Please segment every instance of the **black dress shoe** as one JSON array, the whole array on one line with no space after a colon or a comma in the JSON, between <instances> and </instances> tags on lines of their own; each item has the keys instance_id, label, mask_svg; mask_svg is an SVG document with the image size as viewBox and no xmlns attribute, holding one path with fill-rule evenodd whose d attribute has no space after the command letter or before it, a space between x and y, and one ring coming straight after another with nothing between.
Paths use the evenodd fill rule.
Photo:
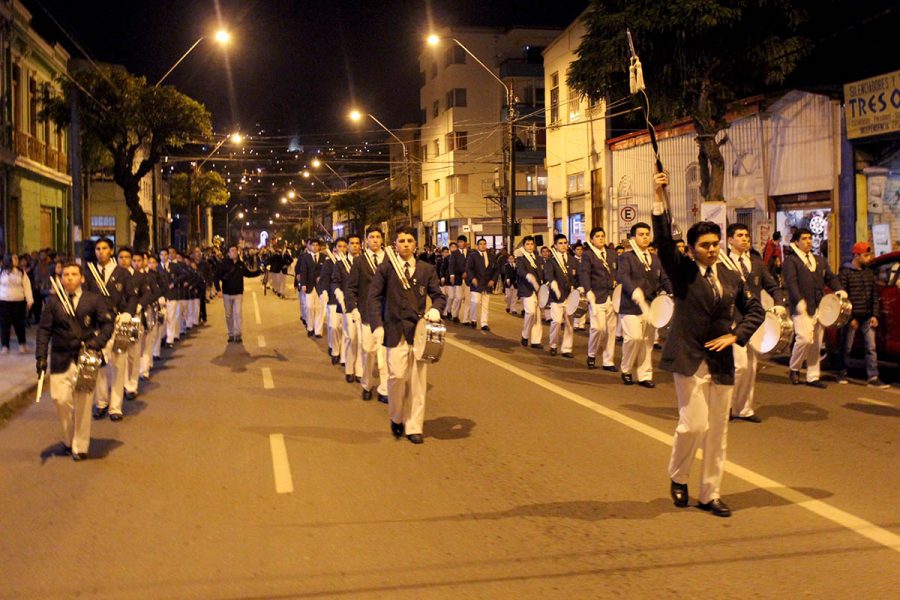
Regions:
<instances>
[{"instance_id":1,"label":"black dress shoe","mask_svg":"<svg viewBox=\"0 0 900 600\"><path fill-rule=\"evenodd\" d=\"M170 343L168 342L164 344L164 346L165 348L170 349L174 348L174 343Z\"/></svg>"},{"instance_id":2,"label":"black dress shoe","mask_svg":"<svg viewBox=\"0 0 900 600\"><path fill-rule=\"evenodd\" d=\"M423 436L420 434L412 434L407 436L407 437L411 443L416 444L422 444L424 441Z\"/></svg>"},{"instance_id":3,"label":"black dress shoe","mask_svg":"<svg viewBox=\"0 0 900 600\"><path fill-rule=\"evenodd\" d=\"M308 330L307 333L308 337L311 338L314 336L314 331Z\"/></svg>"},{"instance_id":4,"label":"black dress shoe","mask_svg":"<svg viewBox=\"0 0 900 600\"><path fill-rule=\"evenodd\" d=\"M110 421L117 422L124 420L123 419L123 415L121 414L111 414L109 415Z\"/></svg>"},{"instance_id":5,"label":"black dress shoe","mask_svg":"<svg viewBox=\"0 0 900 600\"><path fill-rule=\"evenodd\" d=\"M622 372L621 376L624 384L627 385L633 385L633 380L631 374Z\"/></svg>"},{"instance_id":6,"label":"black dress shoe","mask_svg":"<svg viewBox=\"0 0 900 600\"><path fill-rule=\"evenodd\" d=\"M459 318L457 317L453 317L452 321L457 324L460 323Z\"/></svg>"},{"instance_id":7,"label":"black dress shoe","mask_svg":"<svg viewBox=\"0 0 900 600\"><path fill-rule=\"evenodd\" d=\"M532 344L529 346L533 349L535 349L539 350L543 349L543 345L541 344Z\"/></svg>"},{"instance_id":8,"label":"black dress shoe","mask_svg":"<svg viewBox=\"0 0 900 600\"><path fill-rule=\"evenodd\" d=\"M508 307L506 310L507 313L510 313L510 309Z\"/></svg>"},{"instance_id":9,"label":"black dress shoe","mask_svg":"<svg viewBox=\"0 0 900 600\"><path fill-rule=\"evenodd\" d=\"M94 420L100 420L107 416L108 412L108 406L103 408L94 408L93 415Z\"/></svg>"},{"instance_id":10,"label":"black dress shoe","mask_svg":"<svg viewBox=\"0 0 900 600\"><path fill-rule=\"evenodd\" d=\"M595 357L588 356L587 359L587 368L591 370L598 368L596 366Z\"/></svg>"},{"instance_id":11,"label":"black dress shoe","mask_svg":"<svg viewBox=\"0 0 900 600\"><path fill-rule=\"evenodd\" d=\"M331 359L331 363L332 365L336 365L339 363L340 357L338 356L332 356Z\"/></svg>"},{"instance_id":12,"label":"black dress shoe","mask_svg":"<svg viewBox=\"0 0 900 600\"><path fill-rule=\"evenodd\" d=\"M485 325L481 327L482 332L483 331L490 331L489 326Z\"/></svg>"},{"instance_id":13,"label":"black dress shoe","mask_svg":"<svg viewBox=\"0 0 900 600\"><path fill-rule=\"evenodd\" d=\"M390 403L387 395L378 394L378 401L381 403L386 404Z\"/></svg>"},{"instance_id":14,"label":"black dress shoe","mask_svg":"<svg viewBox=\"0 0 900 600\"><path fill-rule=\"evenodd\" d=\"M605 371L614 372L618 372L618 368L614 365L605 365L601 368Z\"/></svg>"},{"instance_id":15,"label":"black dress shoe","mask_svg":"<svg viewBox=\"0 0 900 600\"><path fill-rule=\"evenodd\" d=\"M562 357L572 359L570 358L574 358L574 354L570 352L565 352L561 354Z\"/></svg>"},{"instance_id":16,"label":"black dress shoe","mask_svg":"<svg viewBox=\"0 0 900 600\"><path fill-rule=\"evenodd\" d=\"M670 493L675 506L681 508L686 507L689 501L688 488L688 484L681 484L671 481L670 489Z\"/></svg>"},{"instance_id":17,"label":"black dress shoe","mask_svg":"<svg viewBox=\"0 0 900 600\"><path fill-rule=\"evenodd\" d=\"M344 376L347 383L354 383L355 379L356 378L352 375L348 375L350 374Z\"/></svg>"},{"instance_id":18,"label":"black dress shoe","mask_svg":"<svg viewBox=\"0 0 900 600\"><path fill-rule=\"evenodd\" d=\"M71 455L72 453L72 448L69 446L64 445L63 448L62 455Z\"/></svg>"},{"instance_id":19,"label":"black dress shoe","mask_svg":"<svg viewBox=\"0 0 900 600\"><path fill-rule=\"evenodd\" d=\"M754 423L761 423L762 421L760 417L754 414L747 417L734 415L730 418L733 420L737 420L749 422Z\"/></svg>"},{"instance_id":20,"label":"black dress shoe","mask_svg":"<svg viewBox=\"0 0 900 600\"><path fill-rule=\"evenodd\" d=\"M317 334L315 335L316 339L321 339L323 336L321 334Z\"/></svg>"},{"instance_id":21,"label":"black dress shoe","mask_svg":"<svg viewBox=\"0 0 900 600\"><path fill-rule=\"evenodd\" d=\"M644 381L639 381L638 384L640 386L651 389L655 388L655 383L651 380L648 380Z\"/></svg>"},{"instance_id":22,"label":"black dress shoe","mask_svg":"<svg viewBox=\"0 0 900 600\"><path fill-rule=\"evenodd\" d=\"M87 459L87 453L74 453L73 452L72 457L74 461L81 461Z\"/></svg>"},{"instance_id":23,"label":"black dress shoe","mask_svg":"<svg viewBox=\"0 0 900 600\"><path fill-rule=\"evenodd\" d=\"M471 321L469 324L469 326L473 329L477 329L477 324L475 321Z\"/></svg>"},{"instance_id":24,"label":"black dress shoe","mask_svg":"<svg viewBox=\"0 0 900 600\"><path fill-rule=\"evenodd\" d=\"M527 338L521 338L521 342L520 342L522 346L527 348L529 344Z\"/></svg>"},{"instance_id":25,"label":"black dress shoe","mask_svg":"<svg viewBox=\"0 0 900 600\"><path fill-rule=\"evenodd\" d=\"M800 379L800 375L799 371L791 370L790 369L789 374L790 382L794 385L798 385L801 383Z\"/></svg>"},{"instance_id":26,"label":"black dress shoe","mask_svg":"<svg viewBox=\"0 0 900 600\"><path fill-rule=\"evenodd\" d=\"M559 353L558 352L557 348L550 348L550 356L555 356Z\"/></svg>"},{"instance_id":27,"label":"black dress shoe","mask_svg":"<svg viewBox=\"0 0 900 600\"><path fill-rule=\"evenodd\" d=\"M403 436L405 427L403 423L394 423L392 420L390 423L391 431L395 438L399 438Z\"/></svg>"},{"instance_id":28,"label":"black dress shoe","mask_svg":"<svg viewBox=\"0 0 900 600\"><path fill-rule=\"evenodd\" d=\"M806 386L813 387L819 389L824 389L828 386L825 383L819 380L813 380L815 381L810 381L806 382Z\"/></svg>"},{"instance_id":29,"label":"black dress shoe","mask_svg":"<svg viewBox=\"0 0 900 600\"><path fill-rule=\"evenodd\" d=\"M716 498L707 503L698 503L698 508L705 511L711 512L714 516L723 517L730 517L732 513L729 507L720 499Z\"/></svg>"},{"instance_id":30,"label":"black dress shoe","mask_svg":"<svg viewBox=\"0 0 900 600\"><path fill-rule=\"evenodd\" d=\"M234 341L235 343L240 344L242 343L242 338L239 334L238 336L235 336Z\"/></svg>"},{"instance_id":31,"label":"black dress shoe","mask_svg":"<svg viewBox=\"0 0 900 600\"><path fill-rule=\"evenodd\" d=\"M357 376L353 378L355 379L355 382L361 382L361 377Z\"/></svg>"},{"instance_id":32,"label":"black dress shoe","mask_svg":"<svg viewBox=\"0 0 900 600\"><path fill-rule=\"evenodd\" d=\"M372 391L370 390L363 390L362 393L362 400L367 401L371 400L372 398Z\"/></svg>"},{"instance_id":33,"label":"black dress shoe","mask_svg":"<svg viewBox=\"0 0 900 600\"><path fill-rule=\"evenodd\" d=\"M227 343L231 343L234 342L234 336L228 336L227 341Z\"/></svg>"},{"instance_id":34,"label":"black dress shoe","mask_svg":"<svg viewBox=\"0 0 900 600\"><path fill-rule=\"evenodd\" d=\"M124 397L126 401L132 401L137 398L138 394L137 392L126 392Z\"/></svg>"}]
</instances>

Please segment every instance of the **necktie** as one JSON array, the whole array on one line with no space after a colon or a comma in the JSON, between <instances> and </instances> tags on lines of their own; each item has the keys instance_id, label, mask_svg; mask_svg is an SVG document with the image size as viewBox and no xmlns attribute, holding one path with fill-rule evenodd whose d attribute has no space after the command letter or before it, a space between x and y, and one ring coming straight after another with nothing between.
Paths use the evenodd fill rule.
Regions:
<instances>
[{"instance_id":1,"label":"necktie","mask_svg":"<svg viewBox=\"0 0 900 600\"><path fill-rule=\"evenodd\" d=\"M373 253L373 261L376 268L377 268L378 264L378 255L375 253Z\"/></svg>"},{"instance_id":2,"label":"necktie","mask_svg":"<svg viewBox=\"0 0 900 600\"><path fill-rule=\"evenodd\" d=\"M68 294L69 300L70 302L74 309L74 307L76 294L70 293Z\"/></svg>"},{"instance_id":3,"label":"necktie","mask_svg":"<svg viewBox=\"0 0 900 600\"><path fill-rule=\"evenodd\" d=\"M746 265L745 261L745 257L741 256L739 259L741 270L745 278L749 277L749 271Z\"/></svg>"},{"instance_id":4,"label":"necktie","mask_svg":"<svg viewBox=\"0 0 900 600\"><path fill-rule=\"evenodd\" d=\"M812 269L812 264L810 256L810 253L806 253L806 262L810 269Z\"/></svg>"},{"instance_id":5,"label":"necktie","mask_svg":"<svg viewBox=\"0 0 900 600\"><path fill-rule=\"evenodd\" d=\"M650 260L650 256L648 252L645 252L644 255L645 259L645 263L649 266L651 262Z\"/></svg>"},{"instance_id":6,"label":"necktie","mask_svg":"<svg viewBox=\"0 0 900 600\"><path fill-rule=\"evenodd\" d=\"M601 250L600 254L601 258L605 263L606 260L606 254L605 250Z\"/></svg>"},{"instance_id":7,"label":"necktie","mask_svg":"<svg viewBox=\"0 0 900 600\"><path fill-rule=\"evenodd\" d=\"M410 266L408 262L404 262L404 274L406 279L409 280L410 276Z\"/></svg>"},{"instance_id":8,"label":"necktie","mask_svg":"<svg viewBox=\"0 0 900 600\"><path fill-rule=\"evenodd\" d=\"M720 299L719 291L716 285L715 278L712 267L707 267L706 271L705 276L711 288L713 293L714 299L717 303Z\"/></svg>"}]
</instances>

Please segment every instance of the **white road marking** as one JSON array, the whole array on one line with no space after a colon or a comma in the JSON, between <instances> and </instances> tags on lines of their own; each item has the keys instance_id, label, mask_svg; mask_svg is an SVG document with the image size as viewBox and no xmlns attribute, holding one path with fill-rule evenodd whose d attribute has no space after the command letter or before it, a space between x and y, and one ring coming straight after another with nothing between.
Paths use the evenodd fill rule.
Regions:
<instances>
[{"instance_id":1,"label":"white road marking","mask_svg":"<svg viewBox=\"0 0 900 600\"><path fill-rule=\"evenodd\" d=\"M261 349L266 347L266 342L264 336L260 335L258 337L258 345Z\"/></svg>"},{"instance_id":2,"label":"white road marking","mask_svg":"<svg viewBox=\"0 0 900 600\"><path fill-rule=\"evenodd\" d=\"M885 407L894 408L894 405L890 403L877 400L863 397L859 397L858 400L868 403L876 405Z\"/></svg>"},{"instance_id":3,"label":"white road marking","mask_svg":"<svg viewBox=\"0 0 900 600\"><path fill-rule=\"evenodd\" d=\"M878 526L793 489L784 484L731 462L727 462L725 469L733 475L757 487L765 489L769 492L886 547L900 552L900 536ZM549 391L669 446L672 446L672 434L663 432L657 429L554 384L544 379L483 352L449 338L444 338L447 344L480 358Z\"/></svg>"},{"instance_id":4,"label":"white road marking","mask_svg":"<svg viewBox=\"0 0 900 600\"><path fill-rule=\"evenodd\" d=\"M262 373L263 385L264 389L274 389L274 383L270 367L262 367Z\"/></svg>"},{"instance_id":5,"label":"white road marking","mask_svg":"<svg viewBox=\"0 0 900 600\"><path fill-rule=\"evenodd\" d=\"M261 325L261 319L258 301L257 295L255 291L253 291L252 294L254 310L255 321L257 325Z\"/></svg>"},{"instance_id":6,"label":"white road marking","mask_svg":"<svg viewBox=\"0 0 900 600\"><path fill-rule=\"evenodd\" d=\"M294 489L286 447L283 434L270 434L270 448L272 457L273 469L276 493L281 494L293 493Z\"/></svg>"}]
</instances>

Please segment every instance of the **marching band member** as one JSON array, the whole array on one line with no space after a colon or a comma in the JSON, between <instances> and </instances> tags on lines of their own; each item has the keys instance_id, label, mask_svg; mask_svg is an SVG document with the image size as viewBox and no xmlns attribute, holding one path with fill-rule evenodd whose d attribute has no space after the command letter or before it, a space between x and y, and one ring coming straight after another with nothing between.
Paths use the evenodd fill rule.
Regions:
<instances>
[{"instance_id":1,"label":"marching band member","mask_svg":"<svg viewBox=\"0 0 900 600\"><path fill-rule=\"evenodd\" d=\"M512 254L507 255L507 262L503 267L502 273L504 282L504 286L506 306L506 312L515 315L519 315L517 292L516 257Z\"/></svg>"},{"instance_id":2,"label":"marching band member","mask_svg":"<svg viewBox=\"0 0 900 600\"><path fill-rule=\"evenodd\" d=\"M78 371L77 360L82 344L95 351L102 350L112 336L114 324L114 316L106 299L85 289L81 266L75 263L65 264L61 280L61 292L65 294L64 298L50 296L42 312L36 343L36 369L39 375L48 371L48 343L51 347L49 367L51 397L56 405L62 430L64 447L72 454L73 460L79 461L87 457L90 441L92 391L76 391L74 386Z\"/></svg>"},{"instance_id":3,"label":"marching band member","mask_svg":"<svg viewBox=\"0 0 900 600\"><path fill-rule=\"evenodd\" d=\"M308 337L322 337L322 329L324 322L324 307L320 305L318 291L317 293L322 264L324 260L318 249L323 245L317 240L309 240L310 252L304 256L301 266L303 284L300 291L304 296L307 310L306 325Z\"/></svg>"},{"instance_id":4,"label":"marching band member","mask_svg":"<svg viewBox=\"0 0 900 600\"><path fill-rule=\"evenodd\" d=\"M104 296L118 323L130 320L133 307L130 295L129 272L112 260L112 244L107 238L101 238L95 245L96 264L89 263L90 276L86 278L87 290ZM95 404L94 419L100 419L109 414L110 420L119 421L123 419L122 410L126 371L126 356L113 351L114 336L110 336L104 351L106 367L98 372L95 390Z\"/></svg>"},{"instance_id":5,"label":"marching band member","mask_svg":"<svg viewBox=\"0 0 900 600\"><path fill-rule=\"evenodd\" d=\"M707 221L694 224L687 233L687 243L693 258L679 253L673 240L671 217L666 211L663 190L668 181L666 174L656 174L657 190L652 212L660 257L674 289L675 307L671 332L665 343L660 368L673 373L679 412L669 467L670 492L676 507L687 507L689 499L687 482L698 447L703 446L703 469L698 507L720 517L730 517L731 509L720 499L720 486L724 469L730 401L734 391L734 355L728 348L734 344L745 345L763 321L765 313L760 303L747 291L739 274L717 263L721 233L718 225ZM741 316L735 324L735 307Z\"/></svg>"},{"instance_id":6,"label":"marching band member","mask_svg":"<svg viewBox=\"0 0 900 600\"><path fill-rule=\"evenodd\" d=\"M466 277L466 267L469 251L467 247L467 238L464 234L457 237L457 249L451 252L449 270L450 283L454 288L453 301L451 312L454 323L468 324L470 320L470 289Z\"/></svg>"},{"instance_id":7,"label":"marching band member","mask_svg":"<svg viewBox=\"0 0 900 600\"><path fill-rule=\"evenodd\" d=\"M332 286L337 304L337 309L340 314L342 329L342 345L341 356L345 369L345 378L348 383L361 381L363 374L362 352L360 346L361 325L357 318L347 307L349 292L350 274L352 270L352 265L361 252L361 241L359 235L353 234L348 235L347 252L339 258L337 267L333 270L332 279Z\"/></svg>"},{"instance_id":8,"label":"marching band member","mask_svg":"<svg viewBox=\"0 0 900 600\"><path fill-rule=\"evenodd\" d=\"M437 268L438 274L442 287L442 292L447 298L447 307L445 308L443 316L448 320L452 318L451 312L455 297L455 286L450 283L450 274L449 270L451 262L450 258L453 252L457 249L457 244L451 241L449 248L445 248L442 252L442 258Z\"/></svg>"},{"instance_id":9,"label":"marching band member","mask_svg":"<svg viewBox=\"0 0 900 600\"><path fill-rule=\"evenodd\" d=\"M155 338L152 349L152 357L155 361L160 358L161 346L166 336L167 308L168 303L167 294L169 290L169 280L168 273L160 265L159 261L155 255L149 254L147 262L149 271L155 274L159 291L158 305L160 312L159 318L155 332ZM152 368L152 359L150 364L150 368Z\"/></svg>"},{"instance_id":10,"label":"marching band member","mask_svg":"<svg viewBox=\"0 0 900 600\"><path fill-rule=\"evenodd\" d=\"M308 241L302 252L298 257L294 265L295 273L295 285L298 295L298 300L300 307L300 317L304 328L307 328L308 318L308 307L306 301L306 295L303 291L307 283L304 277L304 263L308 260L307 257L311 251L311 241Z\"/></svg>"},{"instance_id":11,"label":"marching band member","mask_svg":"<svg viewBox=\"0 0 900 600\"><path fill-rule=\"evenodd\" d=\"M571 254L570 258L573 259L574 270L577 274L580 269L584 255L585 245L578 241L571 248ZM583 331L585 328L585 323L591 314L589 312L576 319L573 319L573 327L574 331Z\"/></svg>"},{"instance_id":12,"label":"marching band member","mask_svg":"<svg viewBox=\"0 0 900 600\"><path fill-rule=\"evenodd\" d=\"M320 279L324 287L324 291L322 297L327 299L327 314L326 318L328 342L332 365L343 364L343 332L338 310L337 299L334 294L333 279L334 273L338 267L338 256L344 256L347 252L347 241L345 237L340 237L334 241L334 253L330 253L322 269Z\"/></svg>"},{"instance_id":13,"label":"marching band member","mask_svg":"<svg viewBox=\"0 0 900 600\"><path fill-rule=\"evenodd\" d=\"M549 283L551 291L551 324L549 336L550 355L555 356L560 348L562 357L571 358L575 357L572 352L574 335L572 317L566 312L566 301L572 289L577 275L574 263L569 257L567 236L558 233L554 238L554 248L550 258L544 263L544 280Z\"/></svg>"},{"instance_id":14,"label":"marching band member","mask_svg":"<svg viewBox=\"0 0 900 600\"><path fill-rule=\"evenodd\" d=\"M374 337L370 319L370 309L369 288L373 277L379 265L385 262L385 253L383 249L383 233L378 227L370 227L366 233L367 249L354 260L350 274L345 298L347 310L350 310L355 320L361 323L360 347L362 355L363 373L361 380L363 400L372 400L372 390L375 386L374 378L377 371L379 378L377 386L378 401L388 403L388 375L385 349Z\"/></svg>"},{"instance_id":15,"label":"marching band member","mask_svg":"<svg viewBox=\"0 0 900 600\"><path fill-rule=\"evenodd\" d=\"M542 246L540 250L540 254L537 260L543 279L543 272L545 263L551 258L551 250L546 246ZM551 310L549 305L541 310L541 317L543 322L550 324L551 320Z\"/></svg>"},{"instance_id":16,"label":"marching band member","mask_svg":"<svg viewBox=\"0 0 900 600\"><path fill-rule=\"evenodd\" d=\"M142 266L142 259L138 258L136 262L130 248L122 246L117 253L118 265L129 271L129 296L133 298L131 306L131 316L141 318L141 325L137 342L128 345L127 350L123 352L124 362L123 368L125 372L124 387L126 400L134 400L138 395L142 345L147 332L144 328L146 324L144 312L152 301L152 293L149 280L138 266Z\"/></svg>"},{"instance_id":17,"label":"marching band member","mask_svg":"<svg viewBox=\"0 0 900 600\"><path fill-rule=\"evenodd\" d=\"M769 272L762 259L750 253L751 242L749 229L743 223L732 223L727 227L728 257L739 271L744 280L745 288L757 301L761 301L761 293L764 288L779 306L785 303L783 290ZM756 423L762 422L760 417L754 414L754 392L759 356L750 344L742 345L734 344L733 349L735 368L735 377L734 394L731 409L731 418ZM740 312L740 307L735 305L735 321L740 321L743 316Z\"/></svg>"},{"instance_id":18,"label":"marching band member","mask_svg":"<svg viewBox=\"0 0 900 600\"><path fill-rule=\"evenodd\" d=\"M470 306L471 327L476 328L480 325L482 331L490 331L488 326L490 295L494 290L498 275L497 271L496 258L489 255L487 248L487 242L483 237L476 242L477 252L469 252L466 262L466 279L470 288L471 308Z\"/></svg>"},{"instance_id":19,"label":"marching band member","mask_svg":"<svg viewBox=\"0 0 900 600\"><path fill-rule=\"evenodd\" d=\"M521 341L522 346L541 350L542 326L541 308L538 299L538 291L543 280L543 269L534 253L535 247L535 240L531 235L523 237L523 252L516 260L516 273L517 297L522 300L524 318Z\"/></svg>"},{"instance_id":20,"label":"marching band member","mask_svg":"<svg viewBox=\"0 0 900 600\"><path fill-rule=\"evenodd\" d=\"M614 365L615 335L617 316L612 307L612 293L615 286L615 273L616 255L608 250L603 227L594 227L590 233L590 241L584 245L588 248L581 261L578 272L578 284L582 292L586 292L590 308L590 329L588 347L587 367L595 370L597 353L602 350L602 368L607 371L615 372L619 370Z\"/></svg>"},{"instance_id":21,"label":"marching band member","mask_svg":"<svg viewBox=\"0 0 900 600\"><path fill-rule=\"evenodd\" d=\"M147 318L149 312L145 310L143 315L144 325L144 330L141 337L140 348L139 376L145 379L149 379L153 365L154 349L158 341L159 322L153 323ZM158 311L160 299L164 298L157 272L149 267L148 253L142 251L134 252L133 261L133 266L137 272L143 273L150 291L149 311Z\"/></svg>"},{"instance_id":22,"label":"marching band member","mask_svg":"<svg viewBox=\"0 0 900 600\"><path fill-rule=\"evenodd\" d=\"M819 304L824 294L825 283L843 299L847 298L839 279L832 271L824 258L812 254L812 232L806 228L800 228L794 233L790 246L793 251L786 256L783 266L783 275L785 287L788 291L796 338L789 365L791 384L800 385L800 371L805 360L807 365L806 384L812 387L825 388L825 384L819 380L820 374L820 353L825 329L816 317Z\"/></svg>"},{"instance_id":23,"label":"marching band member","mask_svg":"<svg viewBox=\"0 0 900 600\"><path fill-rule=\"evenodd\" d=\"M402 269L403 280L389 261L381 262L373 278L369 290L368 312L376 340L387 349L389 412L391 431L396 438L405 434L411 443L420 444L424 441L422 436L427 386L427 362L416 360L413 345L416 326L422 315L429 321L440 322L440 313L446 302L433 266L414 257L416 242L411 227L403 226L397 229L396 246L399 263L396 267ZM432 299L432 307L426 312L426 296ZM403 281L408 282L408 289L404 288Z\"/></svg>"},{"instance_id":24,"label":"marching band member","mask_svg":"<svg viewBox=\"0 0 900 600\"><path fill-rule=\"evenodd\" d=\"M649 388L654 388L652 365L652 349L655 337L655 329L649 319L650 303L661 290L671 294L671 285L658 256L650 252L650 226L643 222L639 222L631 227L631 241L633 252L626 252L618 257L618 279L623 288L619 314L621 318L623 335L621 373L624 385L632 385L636 376L638 385Z\"/></svg>"}]
</instances>

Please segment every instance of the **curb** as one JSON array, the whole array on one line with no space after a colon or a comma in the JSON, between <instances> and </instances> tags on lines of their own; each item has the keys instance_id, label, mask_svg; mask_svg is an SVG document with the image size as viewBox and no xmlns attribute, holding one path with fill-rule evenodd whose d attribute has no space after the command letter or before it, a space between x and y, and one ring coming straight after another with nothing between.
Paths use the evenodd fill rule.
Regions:
<instances>
[{"instance_id":1,"label":"curb","mask_svg":"<svg viewBox=\"0 0 900 600\"><path fill-rule=\"evenodd\" d=\"M11 397L0 402L0 427L2 427L18 413L24 410L30 404L34 402L34 398L37 388L37 382L21 389Z\"/></svg>"}]
</instances>

